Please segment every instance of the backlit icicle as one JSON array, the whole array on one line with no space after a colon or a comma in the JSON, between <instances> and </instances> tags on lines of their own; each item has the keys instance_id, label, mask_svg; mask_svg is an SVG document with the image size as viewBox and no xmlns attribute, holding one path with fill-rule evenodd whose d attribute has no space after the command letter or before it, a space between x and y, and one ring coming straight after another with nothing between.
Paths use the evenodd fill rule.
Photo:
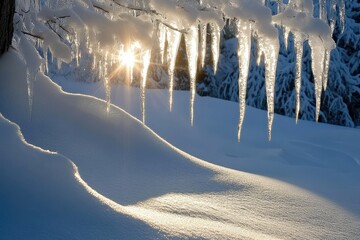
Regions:
<instances>
[{"instance_id":1,"label":"backlit icicle","mask_svg":"<svg viewBox=\"0 0 360 240\"><path fill-rule=\"evenodd\" d=\"M171 29L167 29L167 40L168 44L167 53L167 57L169 81L169 103L170 111L172 111L173 99L174 79L174 73L176 61L177 53L179 48L181 37L181 33L177 31Z\"/></svg>"},{"instance_id":2,"label":"backlit icicle","mask_svg":"<svg viewBox=\"0 0 360 240\"><path fill-rule=\"evenodd\" d=\"M325 50L323 44L323 43L319 37L315 36L310 36L309 39L309 44L311 48L312 70L314 78L315 91L316 103L316 111L315 116L316 122L318 122L320 111L321 97L323 85L323 76L324 68Z\"/></svg>"},{"instance_id":3,"label":"backlit icicle","mask_svg":"<svg viewBox=\"0 0 360 240\"><path fill-rule=\"evenodd\" d=\"M246 97L247 83L249 68L250 61L251 45L251 25L249 22L241 21L239 20L237 24L238 32L238 50L237 55L238 53L239 67L239 77L238 81L239 91L239 111L238 134L238 140L240 143L241 132L244 119L245 115L246 103Z\"/></svg>"},{"instance_id":4,"label":"backlit icicle","mask_svg":"<svg viewBox=\"0 0 360 240\"><path fill-rule=\"evenodd\" d=\"M302 65L303 47L303 43L304 39L301 33L295 31L294 36L294 42L295 52L296 58L295 56L296 64L295 81L296 101L295 113L296 123L298 123L298 118L300 110L300 97L301 89L302 69Z\"/></svg>"},{"instance_id":5,"label":"backlit icicle","mask_svg":"<svg viewBox=\"0 0 360 240\"><path fill-rule=\"evenodd\" d=\"M161 64L165 63L164 62L165 49L166 37L167 30L165 26L161 23L159 23L158 28L159 45L160 53Z\"/></svg>"},{"instance_id":6,"label":"backlit icicle","mask_svg":"<svg viewBox=\"0 0 360 240\"><path fill-rule=\"evenodd\" d=\"M200 31L200 43L199 47L200 59L200 64L201 68L204 68L205 64L206 50L207 30L207 24L201 24L199 25Z\"/></svg>"},{"instance_id":7,"label":"backlit icicle","mask_svg":"<svg viewBox=\"0 0 360 240\"><path fill-rule=\"evenodd\" d=\"M263 48L265 64L265 80L267 100L268 125L268 133L269 141L271 141L272 133L272 128L274 116L274 109L275 89L276 71L277 67L279 48L279 41L272 39L263 39L261 41L266 41L262 43Z\"/></svg>"},{"instance_id":8,"label":"backlit icicle","mask_svg":"<svg viewBox=\"0 0 360 240\"><path fill-rule=\"evenodd\" d=\"M190 115L191 126L193 126L194 118L194 106L196 91L196 77L197 71L198 49L198 45L199 39L198 34L198 30L197 26L192 26L185 35L186 51L188 61L188 65L190 78Z\"/></svg>"},{"instance_id":9,"label":"backlit icicle","mask_svg":"<svg viewBox=\"0 0 360 240\"><path fill-rule=\"evenodd\" d=\"M213 59L213 67L214 75L216 74L218 66L220 46L220 28L216 23L212 23L211 26L211 47Z\"/></svg>"},{"instance_id":10,"label":"backlit icicle","mask_svg":"<svg viewBox=\"0 0 360 240\"><path fill-rule=\"evenodd\" d=\"M110 81L108 67L109 69L108 62L108 52L106 52L104 58L102 72L101 74L104 79L105 90L106 98L106 108L108 114L110 112L111 100L111 85Z\"/></svg>"},{"instance_id":11,"label":"backlit icicle","mask_svg":"<svg viewBox=\"0 0 360 240\"><path fill-rule=\"evenodd\" d=\"M255 34L255 36L257 40L256 57L256 64L259 66L261 62L262 58L264 54L263 50L264 48L264 41L261 37L257 37Z\"/></svg>"},{"instance_id":12,"label":"backlit icicle","mask_svg":"<svg viewBox=\"0 0 360 240\"><path fill-rule=\"evenodd\" d=\"M145 110L146 104L146 88L147 76L150 63L151 56L151 52L150 50L146 50L143 54L142 59L143 64L141 74L142 78L140 86L141 96L141 107L142 117L142 121L145 125L146 115L146 108Z\"/></svg>"},{"instance_id":13,"label":"backlit icicle","mask_svg":"<svg viewBox=\"0 0 360 240\"><path fill-rule=\"evenodd\" d=\"M324 91L326 91L328 83L328 77L330 61L330 50L327 50L326 48L324 56L324 60L323 65L324 63L323 70L322 80L323 82L323 87Z\"/></svg>"},{"instance_id":14,"label":"backlit icicle","mask_svg":"<svg viewBox=\"0 0 360 240\"><path fill-rule=\"evenodd\" d=\"M128 66L128 71L130 80L130 84L134 83L133 82L134 76L134 64L135 64L134 62L130 62ZM129 54L135 54L135 52L134 47L131 48L131 53Z\"/></svg>"}]
</instances>

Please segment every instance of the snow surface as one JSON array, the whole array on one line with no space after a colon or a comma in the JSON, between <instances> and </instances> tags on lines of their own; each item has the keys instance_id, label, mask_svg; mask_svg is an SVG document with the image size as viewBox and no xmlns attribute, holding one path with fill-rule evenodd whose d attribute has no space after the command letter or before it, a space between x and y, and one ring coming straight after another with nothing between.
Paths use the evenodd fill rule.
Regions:
<instances>
[{"instance_id":1,"label":"snow surface","mask_svg":"<svg viewBox=\"0 0 360 240\"><path fill-rule=\"evenodd\" d=\"M1 239L43 239L126 239L183 238L232 239L357 239L360 235L360 180L358 139L360 131L300 121L299 126L295 127L291 119L276 116L273 141L268 144L266 131L267 125L265 112L249 108L245 119L241 145L236 142L237 104L209 98L197 98L196 121L194 128L189 127L189 92L176 92L173 111L168 113L168 91L147 90L147 123L156 133L123 110L112 105L107 115L106 102L86 95L65 93L47 77L39 75L34 85L33 111L30 119L29 113L25 66L13 51L0 59L0 154L0 233ZM141 120L140 90L122 86L112 86L112 102L120 105ZM65 90L95 95L105 99L104 84L87 84L58 79ZM38 147L55 152L44 151Z\"/></svg>"}]
</instances>

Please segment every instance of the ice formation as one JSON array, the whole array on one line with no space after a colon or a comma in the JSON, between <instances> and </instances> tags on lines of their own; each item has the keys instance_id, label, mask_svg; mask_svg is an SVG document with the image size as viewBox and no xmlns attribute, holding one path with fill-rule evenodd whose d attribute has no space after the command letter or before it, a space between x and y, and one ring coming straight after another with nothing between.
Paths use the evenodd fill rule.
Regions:
<instances>
[{"instance_id":1,"label":"ice formation","mask_svg":"<svg viewBox=\"0 0 360 240\"><path fill-rule=\"evenodd\" d=\"M165 49L166 37L167 31L165 26L161 23L159 23L158 28L158 32L159 44L160 54L161 62L163 65L164 61Z\"/></svg>"},{"instance_id":2,"label":"ice formation","mask_svg":"<svg viewBox=\"0 0 360 240\"><path fill-rule=\"evenodd\" d=\"M246 102L246 98L247 82L250 62L251 44L251 24L247 21L243 21L239 20L237 23L238 35L238 49L239 71L239 77L238 81L239 89L239 111L240 113L238 127L238 141L240 141L242 127L245 115Z\"/></svg>"},{"instance_id":3,"label":"ice formation","mask_svg":"<svg viewBox=\"0 0 360 240\"><path fill-rule=\"evenodd\" d=\"M170 111L172 111L173 99L174 78L174 74L176 61L177 53L179 48L181 37L181 33L175 30L169 29L167 31L167 36L168 48L167 57L169 81L169 105Z\"/></svg>"},{"instance_id":4,"label":"ice formation","mask_svg":"<svg viewBox=\"0 0 360 240\"><path fill-rule=\"evenodd\" d=\"M150 63L151 55L151 50L145 50L145 51L142 55L142 62L141 81L140 87L141 95L141 107L142 117L142 121L145 125L146 115L146 108L145 110L146 104L146 93L145 95L146 88L147 76Z\"/></svg>"},{"instance_id":5,"label":"ice formation","mask_svg":"<svg viewBox=\"0 0 360 240\"><path fill-rule=\"evenodd\" d=\"M196 90L196 79L197 71L198 49L198 44L199 40L198 35L198 27L196 26L192 26L185 35L186 51L188 61L188 65L190 78L190 96L191 94L190 101L190 118L191 126L193 126L194 120L194 106Z\"/></svg>"},{"instance_id":6,"label":"ice formation","mask_svg":"<svg viewBox=\"0 0 360 240\"><path fill-rule=\"evenodd\" d=\"M311 48L311 54L312 64L311 64L314 77L315 92L316 100L316 110L315 117L316 121L318 121L320 110L321 97L323 86L324 65L325 55L325 50L320 39L317 37L313 36L309 38L309 44Z\"/></svg>"},{"instance_id":7,"label":"ice formation","mask_svg":"<svg viewBox=\"0 0 360 240\"><path fill-rule=\"evenodd\" d=\"M266 46L263 51L264 52L265 72L265 80L267 100L268 125L268 137L270 142L272 136L272 128L274 116L274 106L275 92L275 88L276 72L278 59L279 49L279 44L277 40L271 39L266 39L266 43L263 43L262 46ZM272 42L271 45L267 43Z\"/></svg>"},{"instance_id":8,"label":"ice formation","mask_svg":"<svg viewBox=\"0 0 360 240\"><path fill-rule=\"evenodd\" d=\"M19 50L28 66L26 77L28 83L29 105L31 110L33 92L31 88L39 68L48 73L48 53L60 66L63 62L68 63L73 60L79 66L82 52L84 48L93 56L93 70L98 72L99 78L103 80L106 94L106 110L110 111L111 83L119 68L126 68L132 83L134 69L140 67L141 78L140 82L142 119L145 124L145 92L153 42L159 42L158 49L161 63L164 64L165 52L169 78L169 106L171 112L173 103L174 78L177 56L182 35L184 35L189 66L190 84L190 121L192 126L194 121L194 105L195 101L197 66L204 67L207 47L207 29L209 25L213 70L216 75L220 53L220 44L221 32L226 20L231 19L237 22L238 36L239 84L239 112L238 135L239 141L245 115L247 78L249 69L251 44L254 39L257 44L258 62L264 59L267 102L269 139L271 139L272 126L274 115L274 91L277 62L279 51L278 26L284 30L284 39L287 48L288 38L290 31L294 37L294 44L296 59L295 89L296 97L295 115L298 122L300 107L300 101L303 43L308 40L311 48L312 66L316 97L316 121L319 117L321 94L326 89L331 52L335 45L331 35L337 24L343 29L345 20L345 0L319 0L319 18L314 18L314 7L313 0L301 0L277 1L277 14L273 16L269 6L270 1L240 0L221 1L217 0L140 0L135 2L127 1L122 3L105 0L97 1L69 0L43 1L33 1L17 0L17 12L29 11L29 14L16 15L16 29L14 38ZM32 41L37 43L38 48L42 49L43 62L36 50L32 45ZM153 32L158 39L154 41Z\"/></svg>"},{"instance_id":9,"label":"ice formation","mask_svg":"<svg viewBox=\"0 0 360 240\"><path fill-rule=\"evenodd\" d=\"M213 71L215 76L217 71L218 66L219 56L220 48L219 50L220 42L220 27L215 23L213 23L209 26L211 26L211 47L213 59Z\"/></svg>"},{"instance_id":10,"label":"ice formation","mask_svg":"<svg viewBox=\"0 0 360 240\"><path fill-rule=\"evenodd\" d=\"M200 27L200 38L199 49L200 67L203 68L204 68L205 64L206 50L207 32L207 24L200 24L199 29Z\"/></svg>"},{"instance_id":11,"label":"ice formation","mask_svg":"<svg viewBox=\"0 0 360 240\"><path fill-rule=\"evenodd\" d=\"M303 45L304 39L302 33L296 32L294 32L294 38L295 58L296 65L295 74L295 83L296 101L295 114L296 122L297 124L300 110L300 97L301 89L302 69Z\"/></svg>"}]
</instances>

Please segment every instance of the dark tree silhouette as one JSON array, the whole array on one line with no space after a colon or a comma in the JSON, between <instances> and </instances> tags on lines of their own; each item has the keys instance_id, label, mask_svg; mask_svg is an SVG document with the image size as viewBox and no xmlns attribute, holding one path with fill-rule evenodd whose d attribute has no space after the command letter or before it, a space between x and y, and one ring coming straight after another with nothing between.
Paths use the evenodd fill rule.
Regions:
<instances>
[{"instance_id":1,"label":"dark tree silhouette","mask_svg":"<svg viewBox=\"0 0 360 240\"><path fill-rule=\"evenodd\" d=\"M15 11L15 0L1 0L0 3L0 55L1 55L8 50L11 44L14 29L13 24L13 19Z\"/></svg>"}]
</instances>

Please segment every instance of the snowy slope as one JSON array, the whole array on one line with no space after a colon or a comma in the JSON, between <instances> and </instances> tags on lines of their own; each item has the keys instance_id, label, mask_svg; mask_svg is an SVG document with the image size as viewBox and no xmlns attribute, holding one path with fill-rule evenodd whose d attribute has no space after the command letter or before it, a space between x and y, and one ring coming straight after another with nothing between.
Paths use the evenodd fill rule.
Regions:
<instances>
[{"instance_id":1,"label":"snowy slope","mask_svg":"<svg viewBox=\"0 0 360 240\"><path fill-rule=\"evenodd\" d=\"M74 170L69 160L55 153L43 150L25 142L18 127L0 115L0 236L1 240L26 239L107 239L133 239L156 238L159 233L140 221L123 214L114 214L109 208L90 196L74 177Z\"/></svg>"},{"instance_id":2,"label":"snowy slope","mask_svg":"<svg viewBox=\"0 0 360 240\"><path fill-rule=\"evenodd\" d=\"M175 91L174 112L168 112L168 91L156 90L147 90L147 125L170 142L181 149L193 155L219 165L281 180L311 191L328 199L338 204L342 207L360 216L360 153L359 144L360 130L323 124L317 124L301 120L297 126L291 118L276 115L274 123L273 138L270 143L267 139L267 117L265 111L258 110L250 107L246 116L243 130L241 143L237 142L236 136L237 130L238 104L207 97L197 97L195 108L195 126L190 128L189 103L189 92ZM140 119L141 115L138 89L120 85L113 87L113 103L119 106ZM78 92L104 98L104 90L100 83L85 84L80 82L59 78L55 80L63 87L65 91Z\"/></svg>"},{"instance_id":3,"label":"snowy slope","mask_svg":"<svg viewBox=\"0 0 360 240\"><path fill-rule=\"evenodd\" d=\"M0 226L11 225L0 229L0 236L16 237L16 233L9 230L13 228L29 230L34 239L45 238L51 232L50 238L67 239L69 235L79 239L132 239L144 234L143 238L185 237L215 239L287 239L291 238L304 239L324 238L329 239L355 239L359 237L360 222L359 215L350 213L342 206L301 188L276 180L208 163L218 157L217 161L229 166L237 161L226 160L239 157L239 166L245 163L252 150L241 151L243 145L228 146L226 159L218 149L227 148L230 141L236 142L236 138L227 138L220 133L223 126L219 127L219 118L223 116L224 129L235 136L232 123L236 119L224 117L234 107L218 100L204 99L207 105L224 112L212 121L206 121L207 114L195 116L196 128L181 127L181 122L188 122L188 100L179 94L175 99L173 123L159 118L156 124L160 125L171 141L178 135L180 141L175 145L184 147L185 151L199 149L193 154L207 156L214 155L214 158L202 160L189 155L167 142L124 111L113 106L107 116L105 102L92 97L65 93L48 78L40 76L34 86L33 112L30 119L24 66L13 52L0 59L0 111L3 116L19 125L25 138L29 143L56 152L61 155L47 154L25 144L9 122L1 120L1 137L2 145L0 162L6 174L1 176L0 193L16 189L16 194L34 197L24 204L24 211L18 211L19 198L7 193L0 199L9 203L0 205L0 211L12 211L11 216L18 216L23 220L20 224L9 222L7 217L0 217ZM269 157L268 167L274 164L272 172L276 175L274 168L286 161L285 157L274 160L275 156L283 152L275 145L266 143L266 118L263 112L254 112L252 124L244 128L244 146L251 146L258 154L255 159L260 173L265 166L260 166ZM32 150L40 161L29 162L29 168L36 168L36 163L47 170L38 182L27 181L26 175L18 175L19 183L11 178L21 167L12 168L12 163L31 158ZM326 163L325 167L332 169L339 165L341 171L358 178L358 166L350 156L347 162ZM148 102L148 106L161 106L167 104L162 100L161 91L157 91ZM137 103L128 88L124 89L122 97L137 111ZM78 168L80 175L75 174L67 159L71 159ZM195 137L198 132L202 140L210 145L195 145L199 138ZM159 111L148 110L150 123ZM55 220L49 208L59 205ZM28 147L26 152L11 151L12 147L24 148ZM39 228L32 228L32 218L39 222ZM56 160L58 165L43 166L48 162ZM276 127L273 138L277 139L280 130ZM22 183L32 183L31 187L20 187ZM209 127L214 131L201 130L200 126ZM310 152L318 149L310 144ZM92 236L87 235L88 231L95 232ZM341 134L351 134L343 131L337 131ZM216 140L214 134L223 138ZM293 166L303 172L304 168ZM79 214L77 219L70 214ZM300 144L293 144L293 150ZM17 66L16 72L11 66ZM58 235L56 225L60 227ZM300 138L306 134L299 133ZM101 232L106 235L98 237ZM257 128L258 132L250 132ZM172 138L170 133L176 133Z\"/></svg>"}]
</instances>

